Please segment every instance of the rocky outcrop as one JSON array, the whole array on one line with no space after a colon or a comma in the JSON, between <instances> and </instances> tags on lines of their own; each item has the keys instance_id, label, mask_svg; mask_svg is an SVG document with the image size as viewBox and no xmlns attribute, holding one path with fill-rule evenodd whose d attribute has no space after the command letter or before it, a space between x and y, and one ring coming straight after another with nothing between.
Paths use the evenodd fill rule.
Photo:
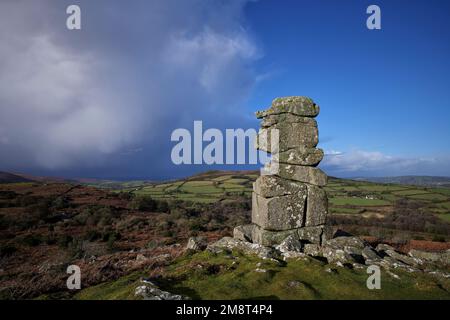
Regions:
<instances>
[{"instance_id":1,"label":"rocky outcrop","mask_svg":"<svg viewBox=\"0 0 450 320\"><path fill-rule=\"evenodd\" d=\"M243 241L250 242L252 241L252 235L254 227L253 225L244 225L236 227L235 227L233 231L233 238Z\"/></svg>"},{"instance_id":2,"label":"rocky outcrop","mask_svg":"<svg viewBox=\"0 0 450 320\"><path fill-rule=\"evenodd\" d=\"M198 251L204 250L207 246L207 244L206 239L205 239L202 237L192 237L188 239L188 242L186 248L187 250Z\"/></svg>"},{"instance_id":3,"label":"rocky outcrop","mask_svg":"<svg viewBox=\"0 0 450 320\"><path fill-rule=\"evenodd\" d=\"M246 254L254 254L258 256L263 259L270 259L279 257L279 253L273 248L257 244L239 240L234 238L228 237L224 237L216 242L211 244L206 249L211 252L218 253L225 251L231 251L235 249L239 250Z\"/></svg>"},{"instance_id":4,"label":"rocky outcrop","mask_svg":"<svg viewBox=\"0 0 450 320\"><path fill-rule=\"evenodd\" d=\"M394 277L398 277L390 270L400 268L409 272L436 270L435 268L427 269L431 262L449 266L450 252L436 254L411 250L408 255L402 254L389 245L381 244L374 248L358 237L348 236L333 237L333 229L327 225L328 204L327 195L323 187L327 182L327 175L317 167L324 155L322 150L316 148L318 141L318 131L316 119L320 109L311 99L304 97L276 98L269 109L255 113L261 121L261 127L256 145L258 149L272 153L272 162L278 162L278 171L270 175L261 175L253 185L252 204L252 224L236 227L232 238L226 237L209 246L208 250L215 252L238 249L248 254L255 254L264 259L272 259L315 258L337 266L362 269L370 265L377 265L387 270ZM271 129L278 129L279 145L270 139L277 134ZM449 277L448 273L442 272L438 275Z\"/></svg>"},{"instance_id":5,"label":"rocky outcrop","mask_svg":"<svg viewBox=\"0 0 450 320\"><path fill-rule=\"evenodd\" d=\"M343 236L323 241L321 245L302 241L298 233L286 234L285 239L279 240L279 245L268 246L228 237L223 238L208 246L207 250L217 253L237 250L247 254L256 255L263 259L285 260L294 259L319 259L328 264L353 269L363 269L374 264L384 269L391 276L395 278L399 277L394 271L398 269L409 272L422 272L431 274L440 278L450 278L448 271L449 264L448 257L450 251L444 252L429 252L413 250L407 255L397 251L389 245L382 244L374 248L368 243L358 237L350 236ZM317 237L316 231L306 232L308 237ZM272 232L276 234L280 232Z\"/></svg>"},{"instance_id":6,"label":"rocky outcrop","mask_svg":"<svg viewBox=\"0 0 450 320\"><path fill-rule=\"evenodd\" d=\"M450 266L450 249L449 249L444 253L433 252L429 252L418 250L413 249L409 251L408 255L418 261L423 261L437 263L441 263L441 264Z\"/></svg>"},{"instance_id":7,"label":"rocky outcrop","mask_svg":"<svg viewBox=\"0 0 450 320\"><path fill-rule=\"evenodd\" d=\"M319 140L317 123L315 119L319 112L319 108L309 97L286 97L273 100L271 107L264 111L257 112L256 117L262 120L256 143L257 148L272 154L271 164L277 163L279 171L272 175L261 175L253 185L252 204L252 225L235 227L234 235L236 239L260 244L266 246L274 246L280 244L289 236L302 244L319 244L331 238L331 229L326 227L326 221L328 210L328 202L326 192L321 188L327 184L327 177L325 173L316 167L324 156L323 150L315 148ZM278 144L271 140L277 133L279 137Z\"/></svg>"},{"instance_id":8,"label":"rocky outcrop","mask_svg":"<svg viewBox=\"0 0 450 320\"><path fill-rule=\"evenodd\" d=\"M156 285L151 282L147 280L142 280L140 285L135 290L135 296L144 300L189 300L189 298L184 296L173 294L163 290L159 289Z\"/></svg>"},{"instance_id":9,"label":"rocky outcrop","mask_svg":"<svg viewBox=\"0 0 450 320\"><path fill-rule=\"evenodd\" d=\"M299 239L293 235L290 235L277 246L276 245L276 249L280 251L281 253L294 252L302 252L302 248L303 246Z\"/></svg>"}]
</instances>

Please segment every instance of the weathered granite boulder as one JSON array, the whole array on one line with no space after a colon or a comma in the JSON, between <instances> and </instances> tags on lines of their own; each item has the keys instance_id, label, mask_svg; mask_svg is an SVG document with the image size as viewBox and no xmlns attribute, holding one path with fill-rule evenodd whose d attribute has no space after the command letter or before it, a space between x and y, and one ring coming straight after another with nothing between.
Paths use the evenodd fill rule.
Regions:
<instances>
[{"instance_id":1,"label":"weathered granite boulder","mask_svg":"<svg viewBox=\"0 0 450 320\"><path fill-rule=\"evenodd\" d=\"M225 250L231 251L234 249L240 250L247 254L254 254L258 256L263 259L269 259L278 258L279 254L274 248L260 244L256 243L251 243L244 241L239 240L229 237L224 237L216 242L209 245L207 248L208 251L217 253L222 252Z\"/></svg>"},{"instance_id":2,"label":"weathered granite boulder","mask_svg":"<svg viewBox=\"0 0 450 320\"><path fill-rule=\"evenodd\" d=\"M332 226L326 224L324 225L323 226L323 232L321 237L322 239L322 243L326 243L325 242L330 240L334 238L335 232L333 231L335 231Z\"/></svg>"},{"instance_id":3,"label":"weathered granite boulder","mask_svg":"<svg viewBox=\"0 0 450 320\"><path fill-rule=\"evenodd\" d=\"M361 252L361 256L362 255L366 262L366 264L372 264L377 261L381 260L381 258L377 251L372 248L368 246L365 246Z\"/></svg>"},{"instance_id":4,"label":"weathered granite boulder","mask_svg":"<svg viewBox=\"0 0 450 320\"><path fill-rule=\"evenodd\" d=\"M252 242L252 236L253 230L255 226L254 224L249 224L247 225L243 225L235 227L233 231L233 238L243 241Z\"/></svg>"},{"instance_id":5,"label":"weathered granite boulder","mask_svg":"<svg viewBox=\"0 0 450 320\"><path fill-rule=\"evenodd\" d=\"M312 227L306 227L298 229L298 239L308 243L318 244L320 245L322 241L323 227L324 226L316 226Z\"/></svg>"},{"instance_id":6,"label":"weathered granite boulder","mask_svg":"<svg viewBox=\"0 0 450 320\"><path fill-rule=\"evenodd\" d=\"M277 246L274 248L279 251L284 260L290 259L307 258L306 254L302 252L303 245L302 244L294 235L290 235L292 236L289 236L284 240Z\"/></svg>"},{"instance_id":7,"label":"weathered granite boulder","mask_svg":"<svg viewBox=\"0 0 450 320\"><path fill-rule=\"evenodd\" d=\"M321 248L321 253L323 257L327 259L328 263L337 264L349 264L357 262L354 258L353 256L346 252L342 249L338 249L326 246L322 247Z\"/></svg>"},{"instance_id":8,"label":"weathered granite boulder","mask_svg":"<svg viewBox=\"0 0 450 320\"><path fill-rule=\"evenodd\" d=\"M275 230L282 231L301 227L304 223L304 218L306 194L306 186L305 191L292 195L277 196L270 198L266 198L262 197L256 193L252 193L252 222L267 230Z\"/></svg>"},{"instance_id":9,"label":"weathered granite boulder","mask_svg":"<svg viewBox=\"0 0 450 320\"><path fill-rule=\"evenodd\" d=\"M320 110L319 106L314 103L312 99L306 97L296 96L288 97L277 98L272 101L272 105L269 109L265 111L261 111L256 113L257 118L262 118L267 116L276 114L289 113L294 114L300 116L315 117L319 114Z\"/></svg>"},{"instance_id":10,"label":"weathered granite boulder","mask_svg":"<svg viewBox=\"0 0 450 320\"><path fill-rule=\"evenodd\" d=\"M142 285L138 286L135 290L135 296L140 298L144 300L188 300L191 298L184 296L175 294L159 289L156 285L151 282L146 280L142 280Z\"/></svg>"},{"instance_id":11,"label":"weathered granite boulder","mask_svg":"<svg viewBox=\"0 0 450 320\"><path fill-rule=\"evenodd\" d=\"M254 184L254 192L252 196L252 222L268 230L285 230L297 228L302 226L304 222L305 202L307 195L307 185L296 183L292 181L285 180L275 176L260 176Z\"/></svg>"},{"instance_id":12,"label":"weathered granite boulder","mask_svg":"<svg viewBox=\"0 0 450 320\"><path fill-rule=\"evenodd\" d=\"M282 113L284 114L270 115L262 118L262 120L260 124L261 128L266 128L271 127L277 124L281 124L290 123L288 124L296 123L300 123L306 126L317 126L317 121L314 119L310 117L304 117L296 115L289 113Z\"/></svg>"},{"instance_id":13,"label":"weathered granite boulder","mask_svg":"<svg viewBox=\"0 0 450 320\"><path fill-rule=\"evenodd\" d=\"M279 164L279 169L278 176L282 178L297 181L314 185L322 187L327 184L327 176L323 171L318 168L314 167L303 166L293 165Z\"/></svg>"},{"instance_id":14,"label":"weathered granite boulder","mask_svg":"<svg viewBox=\"0 0 450 320\"><path fill-rule=\"evenodd\" d=\"M312 185L308 185L307 204L307 212L305 224L306 227L313 226L323 225L327 223L326 222L328 211L328 200L327 195L325 190L316 186Z\"/></svg>"},{"instance_id":15,"label":"weathered granite boulder","mask_svg":"<svg viewBox=\"0 0 450 320\"><path fill-rule=\"evenodd\" d=\"M441 263L447 266L450 266L450 249L444 252L430 252L413 249L409 251L408 255L411 257L420 261L423 261L437 263Z\"/></svg>"},{"instance_id":16,"label":"weathered granite boulder","mask_svg":"<svg viewBox=\"0 0 450 320\"><path fill-rule=\"evenodd\" d=\"M350 236L343 236L341 237L337 237L330 240L326 241L324 245L340 249L343 249L352 253L356 251L360 253L366 246L370 245L365 241L358 237Z\"/></svg>"},{"instance_id":17,"label":"weathered granite boulder","mask_svg":"<svg viewBox=\"0 0 450 320\"><path fill-rule=\"evenodd\" d=\"M381 243L377 245L376 250L377 251L383 254L387 250L394 250L396 249L391 246L383 243Z\"/></svg>"},{"instance_id":18,"label":"weathered granite boulder","mask_svg":"<svg viewBox=\"0 0 450 320\"><path fill-rule=\"evenodd\" d=\"M302 250L302 244L299 240L295 235L290 235L281 242L276 248L278 250L282 253L295 252L301 252Z\"/></svg>"},{"instance_id":19,"label":"weathered granite boulder","mask_svg":"<svg viewBox=\"0 0 450 320\"><path fill-rule=\"evenodd\" d=\"M407 269L408 267L408 265L390 256L387 255L383 257L383 259L378 264L386 269L390 269L392 268L396 269L398 268Z\"/></svg>"},{"instance_id":20,"label":"weathered granite boulder","mask_svg":"<svg viewBox=\"0 0 450 320\"><path fill-rule=\"evenodd\" d=\"M323 159L324 153L322 149L314 148L302 147L292 149L274 154L272 155L273 159L279 163L298 165L307 166L316 166Z\"/></svg>"},{"instance_id":21,"label":"weathered granite boulder","mask_svg":"<svg viewBox=\"0 0 450 320\"><path fill-rule=\"evenodd\" d=\"M332 229L325 226L328 209L327 193L321 188L327 184L327 176L317 166L324 156L323 150L315 148L318 143L318 130L317 123L314 117L318 115L319 107L309 98L296 96L274 99L270 108L265 111L257 112L257 117L261 119L261 128L257 137L256 145L257 149L272 153L272 161L267 164L264 172L272 175L263 175L254 183L252 199L252 225L239 227L234 230L234 238L267 246L286 245L295 241L301 244L315 244L319 245L332 238ZM277 132L279 140L271 141ZM271 145L277 141L279 145Z\"/></svg>"},{"instance_id":22,"label":"weathered granite boulder","mask_svg":"<svg viewBox=\"0 0 450 320\"><path fill-rule=\"evenodd\" d=\"M195 251L199 251L203 250L207 247L207 243L205 238L201 237L192 237L188 239L188 243L187 244L186 249Z\"/></svg>"},{"instance_id":23,"label":"weathered granite boulder","mask_svg":"<svg viewBox=\"0 0 450 320\"><path fill-rule=\"evenodd\" d=\"M403 263L412 266L419 264L421 264L421 260L416 258L411 257L406 255L404 255L394 250L386 250L383 252L392 258L402 262Z\"/></svg>"},{"instance_id":24,"label":"weathered granite boulder","mask_svg":"<svg viewBox=\"0 0 450 320\"><path fill-rule=\"evenodd\" d=\"M272 246L280 244L281 242L289 236L292 235L295 237L299 236L297 233L298 229L294 229L282 231L273 231L264 229L260 226L256 226L253 230L252 239L253 242L266 246Z\"/></svg>"},{"instance_id":25,"label":"weathered granite boulder","mask_svg":"<svg viewBox=\"0 0 450 320\"><path fill-rule=\"evenodd\" d=\"M324 257L328 259L329 262L334 263L338 262L345 263L364 263L364 258L362 252L365 247L369 246L368 243L357 237L339 237L326 241L323 245L322 252Z\"/></svg>"},{"instance_id":26,"label":"weathered granite boulder","mask_svg":"<svg viewBox=\"0 0 450 320\"><path fill-rule=\"evenodd\" d=\"M314 257L322 256L321 246L317 244L305 244L304 246L304 250L303 252L308 255Z\"/></svg>"},{"instance_id":27,"label":"weathered granite boulder","mask_svg":"<svg viewBox=\"0 0 450 320\"><path fill-rule=\"evenodd\" d=\"M269 198L280 196L291 195L300 195L301 197L306 196L307 188L306 184L300 184L296 182L288 180L282 179L276 176L263 175L258 178L255 182L253 186L253 191L257 194L262 197Z\"/></svg>"},{"instance_id":28,"label":"weathered granite boulder","mask_svg":"<svg viewBox=\"0 0 450 320\"><path fill-rule=\"evenodd\" d=\"M301 123L294 123L290 124L277 124L268 128L261 128L258 133L256 143L257 149L271 153L283 152L295 148L300 148L304 147L313 148L317 146L319 140L318 135L318 128L315 126L306 126ZM278 129L278 140L272 137L273 132L272 129ZM277 142L278 143L278 147L272 145L272 141Z\"/></svg>"}]
</instances>

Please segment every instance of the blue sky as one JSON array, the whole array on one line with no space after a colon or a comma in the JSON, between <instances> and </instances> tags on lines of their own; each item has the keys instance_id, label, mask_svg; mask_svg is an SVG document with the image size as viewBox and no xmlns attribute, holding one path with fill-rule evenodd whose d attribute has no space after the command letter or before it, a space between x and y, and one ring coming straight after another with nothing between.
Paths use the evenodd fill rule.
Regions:
<instances>
[{"instance_id":1,"label":"blue sky","mask_svg":"<svg viewBox=\"0 0 450 320\"><path fill-rule=\"evenodd\" d=\"M448 21L450 13L450 3L446 1L377 1L382 11L382 30L368 30L365 25L366 16L365 9L373 2L363 1L340 2L334 1L283 1L284 6L279 6L280 1L266 1L255 3L249 6L248 14L252 29L264 45L265 56L259 63L260 68L273 68L274 76L260 85L253 96L250 105L262 104L275 95L286 95L295 92L311 96L323 107L320 119L321 136L330 140L321 145L334 149L362 148L409 156L444 153L450 151L446 142L450 140L450 87L450 25Z\"/></svg>"},{"instance_id":2,"label":"blue sky","mask_svg":"<svg viewBox=\"0 0 450 320\"><path fill-rule=\"evenodd\" d=\"M273 75L260 84L252 97L250 105L262 104L275 95L288 95L293 92L311 96L323 107L319 119L322 147L326 150L345 152L361 150L409 159L443 157L442 163L449 154L450 128L450 92L448 88L450 81L450 26L449 22L450 5L448 1L311 1L284 1L281 7L279 1L268 1L249 4L248 15L252 30L264 46L264 57L257 66L263 70L270 69ZM367 30L365 23L367 16L365 10L369 4L378 4L382 13L382 30ZM441 168L421 170L419 166L398 174L449 174L448 165ZM395 170L387 170L389 174L395 174ZM373 174L384 174L381 169Z\"/></svg>"},{"instance_id":3,"label":"blue sky","mask_svg":"<svg viewBox=\"0 0 450 320\"><path fill-rule=\"evenodd\" d=\"M304 95L311 97L322 107L319 117L320 146L328 153L320 167L329 174L342 177L404 175L450 175L450 89L450 2L443 0L338 1L316 0L204 1L200 0L134 1L22 1L4 0L0 5L0 69L0 170L23 171L36 174L78 177L166 179L217 168L208 166L176 166L171 163L170 152L173 145L169 134L176 128L192 128L193 120L203 120L205 128L258 128L253 113L270 105L272 99L279 96ZM78 4L82 11L82 31L68 31L65 27L65 9L70 4ZM368 30L366 8L374 3L381 8L381 30ZM221 166L220 169L257 169L257 166Z\"/></svg>"}]
</instances>

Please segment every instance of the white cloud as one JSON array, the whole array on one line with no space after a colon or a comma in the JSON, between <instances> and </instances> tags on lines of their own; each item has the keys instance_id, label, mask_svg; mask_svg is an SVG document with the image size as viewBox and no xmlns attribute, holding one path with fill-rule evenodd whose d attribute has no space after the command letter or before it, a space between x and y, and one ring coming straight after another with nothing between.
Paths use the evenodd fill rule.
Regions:
<instances>
[{"instance_id":1,"label":"white cloud","mask_svg":"<svg viewBox=\"0 0 450 320\"><path fill-rule=\"evenodd\" d=\"M449 164L450 162L448 157L436 157L432 158L422 157L405 157L388 155L377 151L371 151L353 150L349 152L341 152L337 151L327 152L321 165L324 169L332 175L388 175L421 175L441 175L446 172L450 175Z\"/></svg>"},{"instance_id":2,"label":"white cloud","mask_svg":"<svg viewBox=\"0 0 450 320\"><path fill-rule=\"evenodd\" d=\"M253 60L258 57L258 51L245 33L241 32L233 35L225 35L214 31L209 28L204 28L206 29L193 36L186 34L173 35L164 53L165 60L172 68L189 70L199 75L198 80L202 87L209 92L216 92L222 88L223 81L229 71L233 75L233 69L241 69L246 61Z\"/></svg>"},{"instance_id":3,"label":"white cloud","mask_svg":"<svg viewBox=\"0 0 450 320\"><path fill-rule=\"evenodd\" d=\"M340 155L344 152L333 150L325 150L325 155L327 156Z\"/></svg>"}]
</instances>

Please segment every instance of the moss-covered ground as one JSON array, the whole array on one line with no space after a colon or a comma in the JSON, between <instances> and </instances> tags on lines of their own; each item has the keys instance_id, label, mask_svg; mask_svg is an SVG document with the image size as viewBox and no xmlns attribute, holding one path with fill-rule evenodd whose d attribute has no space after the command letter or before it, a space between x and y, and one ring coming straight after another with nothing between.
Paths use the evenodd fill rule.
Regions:
<instances>
[{"instance_id":1,"label":"moss-covered ground","mask_svg":"<svg viewBox=\"0 0 450 320\"><path fill-rule=\"evenodd\" d=\"M311 299L450 299L450 279L444 279L433 275L422 273L409 273L405 271L397 270L393 271L400 279L395 278L382 269L381 274L381 290L368 290L366 283L368 276L365 269L353 269L328 265L321 261L311 258L282 262L271 260L263 260L255 256L242 254L238 252L214 254L209 252L204 252L182 257L166 268L162 275L153 281L162 289L173 293L185 295L195 299L294 299L298 300ZM145 273L140 274L136 273L119 279L115 281L88 288L75 295L75 299L135 299L134 290L139 284L139 280Z\"/></svg>"}]
</instances>

